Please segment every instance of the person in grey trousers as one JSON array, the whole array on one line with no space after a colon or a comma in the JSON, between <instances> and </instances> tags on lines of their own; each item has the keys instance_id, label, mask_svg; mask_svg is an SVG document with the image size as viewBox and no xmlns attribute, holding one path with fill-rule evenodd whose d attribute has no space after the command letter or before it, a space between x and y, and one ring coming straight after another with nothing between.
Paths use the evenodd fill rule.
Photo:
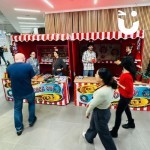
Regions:
<instances>
[{"instance_id":1,"label":"person in grey trousers","mask_svg":"<svg viewBox=\"0 0 150 150\"><path fill-rule=\"evenodd\" d=\"M100 85L100 87L94 92L93 97L93 98L89 104L89 105L86 112L86 117L89 118L91 111L92 113L90 124L90 126L87 131L82 133L83 137L85 138L87 142L92 144L94 141L94 139L96 136L98 134L101 141L106 150L115 150L117 149L111 135L109 131L108 124L109 121L111 116L110 108L111 102L113 96L114 90L115 89L117 88L117 82L114 80L112 75L108 69L104 68L100 68L95 75L95 79Z\"/></svg>"}]
</instances>

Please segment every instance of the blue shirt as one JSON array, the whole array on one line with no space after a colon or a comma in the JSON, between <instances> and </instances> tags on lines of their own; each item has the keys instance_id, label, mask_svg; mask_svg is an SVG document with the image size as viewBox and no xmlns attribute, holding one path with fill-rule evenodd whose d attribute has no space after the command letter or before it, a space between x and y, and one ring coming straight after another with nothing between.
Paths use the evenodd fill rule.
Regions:
<instances>
[{"instance_id":1,"label":"blue shirt","mask_svg":"<svg viewBox=\"0 0 150 150\"><path fill-rule=\"evenodd\" d=\"M29 64L18 62L20 63L15 63L11 65L7 68L8 77L10 78L11 82L12 93L14 98L16 97L23 98L21 97L26 96L30 94L34 91L31 83L31 80L35 75L34 71L31 65Z\"/></svg>"}]
</instances>

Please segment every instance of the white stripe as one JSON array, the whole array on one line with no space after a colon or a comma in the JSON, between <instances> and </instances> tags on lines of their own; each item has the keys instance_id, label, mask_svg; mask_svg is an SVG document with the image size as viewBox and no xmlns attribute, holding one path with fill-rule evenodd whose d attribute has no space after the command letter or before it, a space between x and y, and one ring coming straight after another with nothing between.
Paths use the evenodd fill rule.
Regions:
<instances>
[{"instance_id":1,"label":"white stripe","mask_svg":"<svg viewBox=\"0 0 150 150\"><path fill-rule=\"evenodd\" d=\"M137 108L138 111L140 111L140 108Z\"/></svg>"},{"instance_id":2,"label":"white stripe","mask_svg":"<svg viewBox=\"0 0 150 150\"><path fill-rule=\"evenodd\" d=\"M96 32L96 39L97 39L101 38L99 36L99 32Z\"/></svg>"},{"instance_id":3,"label":"white stripe","mask_svg":"<svg viewBox=\"0 0 150 150\"><path fill-rule=\"evenodd\" d=\"M80 40L79 37L79 33L76 33L76 39Z\"/></svg>"},{"instance_id":4,"label":"white stripe","mask_svg":"<svg viewBox=\"0 0 150 150\"><path fill-rule=\"evenodd\" d=\"M61 34L56 34L56 41L60 40L59 39L59 35Z\"/></svg>"},{"instance_id":5,"label":"white stripe","mask_svg":"<svg viewBox=\"0 0 150 150\"><path fill-rule=\"evenodd\" d=\"M115 38L115 33L117 32L113 32L113 34L112 38L116 39Z\"/></svg>"},{"instance_id":6,"label":"white stripe","mask_svg":"<svg viewBox=\"0 0 150 150\"><path fill-rule=\"evenodd\" d=\"M81 33L81 39L84 39L84 33Z\"/></svg>"},{"instance_id":7,"label":"white stripe","mask_svg":"<svg viewBox=\"0 0 150 150\"><path fill-rule=\"evenodd\" d=\"M61 36L61 40L64 41L65 39L65 34L62 34Z\"/></svg>"},{"instance_id":8,"label":"white stripe","mask_svg":"<svg viewBox=\"0 0 150 150\"><path fill-rule=\"evenodd\" d=\"M147 106L146 108L145 106L143 110L147 111Z\"/></svg>"},{"instance_id":9,"label":"white stripe","mask_svg":"<svg viewBox=\"0 0 150 150\"><path fill-rule=\"evenodd\" d=\"M89 40L89 33L86 33L86 40Z\"/></svg>"},{"instance_id":10,"label":"white stripe","mask_svg":"<svg viewBox=\"0 0 150 150\"><path fill-rule=\"evenodd\" d=\"M19 41L21 41L22 42L21 38L22 36L19 36ZM24 35L23 35L24 36Z\"/></svg>"},{"instance_id":11,"label":"white stripe","mask_svg":"<svg viewBox=\"0 0 150 150\"><path fill-rule=\"evenodd\" d=\"M95 40L94 37L94 32L92 32L91 35L91 39Z\"/></svg>"},{"instance_id":12,"label":"white stripe","mask_svg":"<svg viewBox=\"0 0 150 150\"><path fill-rule=\"evenodd\" d=\"M37 37L37 41L41 40L39 39L40 35L38 33Z\"/></svg>"},{"instance_id":13,"label":"white stripe","mask_svg":"<svg viewBox=\"0 0 150 150\"><path fill-rule=\"evenodd\" d=\"M46 35L46 40L49 40L49 34Z\"/></svg>"},{"instance_id":14,"label":"white stripe","mask_svg":"<svg viewBox=\"0 0 150 150\"><path fill-rule=\"evenodd\" d=\"M122 38L122 33L120 32L118 32L118 39Z\"/></svg>"},{"instance_id":15,"label":"white stripe","mask_svg":"<svg viewBox=\"0 0 150 150\"><path fill-rule=\"evenodd\" d=\"M107 39L110 40L110 32L107 32Z\"/></svg>"},{"instance_id":16,"label":"white stripe","mask_svg":"<svg viewBox=\"0 0 150 150\"><path fill-rule=\"evenodd\" d=\"M54 34L51 35L51 40L54 40Z\"/></svg>"},{"instance_id":17,"label":"white stripe","mask_svg":"<svg viewBox=\"0 0 150 150\"><path fill-rule=\"evenodd\" d=\"M17 36L14 36L14 39L16 43L17 41Z\"/></svg>"},{"instance_id":18,"label":"white stripe","mask_svg":"<svg viewBox=\"0 0 150 150\"><path fill-rule=\"evenodd\" d=\"M136 34L136 38L140 36L140 31L137 31Z\"/></svg>"},{"instance_id":19,"label":"white stripe","mask_svg":"<svg viewBox=\"0 0 150 150\"><path fill-rule=\"evenodd\" d=\"M105 32L102 32L102 40L104 40L105 36L104 38Z\"/></svg>"},{"instance_id":20,"label":"white stripe","mask_svg":"<svg viewBox=\"0 0 150 150\"><path fill-rule=\"evenodd\" d=\"M42 41L44 41L44 34L42 34L42 38L41 36Z\"/></svg>"}]
</instances>

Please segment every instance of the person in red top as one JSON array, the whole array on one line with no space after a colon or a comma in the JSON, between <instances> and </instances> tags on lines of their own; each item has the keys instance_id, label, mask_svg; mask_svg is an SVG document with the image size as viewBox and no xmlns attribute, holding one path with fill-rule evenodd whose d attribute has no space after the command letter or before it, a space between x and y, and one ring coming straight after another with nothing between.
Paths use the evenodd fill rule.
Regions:
<instances>
[{"instance_id":1,"label":"person in red top","mask_svg":"<svg viewBox=\"0 0 150 150\"><path fill-rule=\"evenodd\" d=\"M135 79L136 70L132 60L130 58L126 57L122 60L122 62L123 70L118 83L118 87L120 94L120 98L116 112L116 115L115 124L113 128L110 132L113 138L114 136L114 138L118 137L118 132L121 122L122 113L125 111L126 114L128 119L128 123L121 126L126 129L131 128L135 128L134 119L132 117L131 110L130 112L129 104L131 100L133 97L133 83Z\"/></svg>"}]
</instances>

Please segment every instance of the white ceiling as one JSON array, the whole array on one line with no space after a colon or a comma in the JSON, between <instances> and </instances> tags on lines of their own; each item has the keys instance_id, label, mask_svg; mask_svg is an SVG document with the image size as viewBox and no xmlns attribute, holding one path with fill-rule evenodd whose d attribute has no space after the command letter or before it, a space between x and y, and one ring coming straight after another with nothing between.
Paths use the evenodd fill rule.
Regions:
<instances>
[{"instance_id":1,"label":"white ceiling","mask_svg":"<svg viewBox=\"0 0 150 150\"><path fill-rule=\"evenodd\" d=\"M44 14L47 13L67 12L72 11L90 10L97 9L116 8L125 7L144 6L150 6L150 0L97 0L98 2L95 6L94 3L95 0L49 0L54 6L54 8L52 8L45 3L44 4L43 0L0 0L0 30L4 29L8 32L14 32L16 31L21 33L24 32L25 34L25 30L21 30L19 22L37 22L44 23ZM15 11L14 8L19 8L30 9L39 10L42 12L38 13L24 12ZM17 20L17 17L35 17L38 19L35 21ZM40 27L43 27L45 25L40 25ZM31 29L30 32L32 31ZM1 13L2 11L2 15Z\"/></svg>"}]
</instances>

